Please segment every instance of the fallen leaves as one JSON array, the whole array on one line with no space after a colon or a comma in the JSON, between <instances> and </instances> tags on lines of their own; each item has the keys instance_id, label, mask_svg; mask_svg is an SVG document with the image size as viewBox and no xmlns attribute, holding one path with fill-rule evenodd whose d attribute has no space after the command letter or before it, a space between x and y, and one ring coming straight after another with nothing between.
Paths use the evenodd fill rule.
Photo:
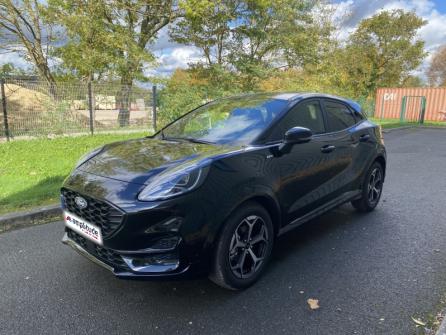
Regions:
<instances>
[{"instance_id":1,"label":"fallen leaves","mask_svg":"<svg viewBox=\"0 0 446 335\"><path fill-rule=\"evenodd\" d=\"M413 317L411 317L411 318L416 325L419 326L425 326L426 324L426 323L420 320Z\"/></svg>"},{"instance_id":2,"label":"fallen leaves","mask_svg":"<svg viewBox=\"0 0 446 335\"><path fill-rule=\"evenodd\" d=\"M317 299L313 299L311 298L307 300L307 302L311 310L315 310L320 308L319 304L319 300Z\"/></svg>"}]
</instances>

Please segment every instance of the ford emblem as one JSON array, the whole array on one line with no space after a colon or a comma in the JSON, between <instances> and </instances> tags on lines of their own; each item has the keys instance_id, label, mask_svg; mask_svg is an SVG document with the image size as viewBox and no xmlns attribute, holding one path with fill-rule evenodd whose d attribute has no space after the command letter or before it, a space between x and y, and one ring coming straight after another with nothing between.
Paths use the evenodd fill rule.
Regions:
<instances>
[{"instance_id":1,"label":"ford emblem","mask_svg":"<svg viewBox=\"0 0 446 335\"><path fill-rule=\"evenodd\" d=\"M76 196L74 200L76 205L77 205L77 207L81 209L85 209L86 208L88 204L86 200L82 197L78 196Z\"/></svg>"}]
</instances>

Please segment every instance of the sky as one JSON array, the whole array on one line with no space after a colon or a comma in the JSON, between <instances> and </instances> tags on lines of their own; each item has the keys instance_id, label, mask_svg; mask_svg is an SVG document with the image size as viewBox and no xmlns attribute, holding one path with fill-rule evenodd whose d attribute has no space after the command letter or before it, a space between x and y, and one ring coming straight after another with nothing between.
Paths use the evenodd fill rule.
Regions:
<instances>
[{"instance_id":1,"label":"sky","mask_svg":"<svg viewBox=\"0 0 446 335\"><path fill-rule=\"evenodd\" d=\"M418 37L425 41L425 49L429 54L421 66L413 73L422 77L429 63L433 53L441 45L446 43L446 0L334 0L338 7L338 15L334 15L334 18L341 17L343 13L351 13L342 25L340 36L345 37L353 30L360 20L371 16L383 10L400 8L406 10L412 10L424 19L428 21L428 24L421 28L418 33ZM173 72L176 68L186 68L189 63L197 62L200 58L200 51L191 46L180 45L169 40L167 28L160 32L158 40L149 48L154 52L158 59L158 66L147 70L146 75L158 75L167 76ZM18 66L23 67L27 66L26 62L18 57L14 54L0 54L0 64L6 63L10 62Z\"/></svg>"}]
</instances>

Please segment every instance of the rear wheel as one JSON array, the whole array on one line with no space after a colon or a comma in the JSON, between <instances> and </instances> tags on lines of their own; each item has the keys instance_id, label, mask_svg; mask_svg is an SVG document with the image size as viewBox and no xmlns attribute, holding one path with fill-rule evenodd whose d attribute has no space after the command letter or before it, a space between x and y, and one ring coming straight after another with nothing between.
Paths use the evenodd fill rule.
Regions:
<instances>
[{"instance_id":1,"label":"rear wheel","mask_svg":"<svg viewBox=\"0 0 446 335\"><path fill-rule=\"evenodd\" d=\"M210 279L217 284L225 288L236 290L247 288L255 282L260 276L270 257L274 239L274 233L271 219L267 211L261 206L254 202L249 202L238 209L228 218L219 239L216 247Z\"/></svg>"},{"instance_id":2,"label":"rear wheel","mask_svg":"<svg viewBox=\"0 0 446 335\"><path fill-rule=\"evenodd\" d=\"M377 162L374 162L368 171L363 184L362 191L362 196L360 199L352 201L352 205L359 211L363 212L367 212L371 211L376 208L379 202L382 193L384 177L384 172L381 164Z\"/></svg>"}]
</instances>

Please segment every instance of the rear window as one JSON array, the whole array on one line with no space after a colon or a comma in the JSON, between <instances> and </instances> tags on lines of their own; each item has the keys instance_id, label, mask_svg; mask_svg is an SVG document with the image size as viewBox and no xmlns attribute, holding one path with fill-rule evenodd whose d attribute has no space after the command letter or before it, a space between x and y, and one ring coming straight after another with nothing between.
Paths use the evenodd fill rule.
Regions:
<instances>
[{"instance_id":1,"label":"rear window","mask_svg":"<svg viewBox=\"0 0 446 335\"><path fill-rule=\"evenodd\" d=\"M366 119L364 115L363 116L362 112L354 112L355 117L358 122Z\"/></svg>"},{"instance_id":2,"label":"rear window","mask_svg":"<svg viewBox=\"0 0 446 335\"><path fill-rule=\"evenodd\" d=\"M331 101L324 101L325 111L326 109L328 127L330 132L339 131L353 126L356 122L355 118L351 110L344 104Z\"/></svg>"}]
</instances>

